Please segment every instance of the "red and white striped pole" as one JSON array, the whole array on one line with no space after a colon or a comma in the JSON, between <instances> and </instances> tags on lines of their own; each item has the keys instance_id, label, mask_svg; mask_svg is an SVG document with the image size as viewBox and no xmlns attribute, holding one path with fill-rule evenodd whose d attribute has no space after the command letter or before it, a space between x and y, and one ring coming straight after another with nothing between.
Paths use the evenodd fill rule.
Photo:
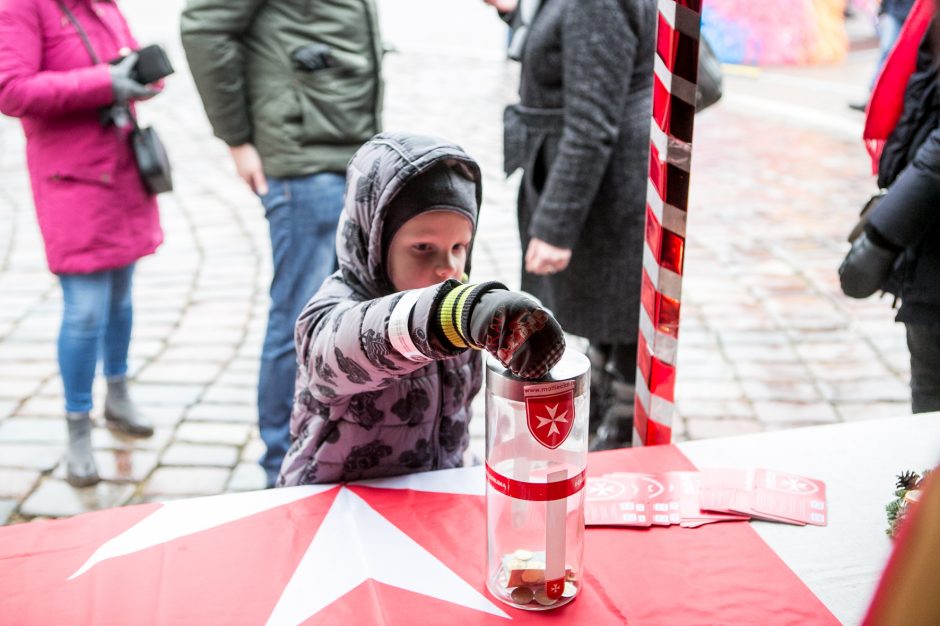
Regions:
<instances>
[{"instance_id":1,"label":"red and white striped pole","mask_svg":"<svg viewBox=\"0 0 940 626\"><path fill-rule=\"evenodd\" d=\"M671 442L681 293L686 231L693 125L694 119L702 0L659 0L657 44L654 62L654 84L639 333L633 443L637 445L665 444Z\"/></svg>"}]
</instances>

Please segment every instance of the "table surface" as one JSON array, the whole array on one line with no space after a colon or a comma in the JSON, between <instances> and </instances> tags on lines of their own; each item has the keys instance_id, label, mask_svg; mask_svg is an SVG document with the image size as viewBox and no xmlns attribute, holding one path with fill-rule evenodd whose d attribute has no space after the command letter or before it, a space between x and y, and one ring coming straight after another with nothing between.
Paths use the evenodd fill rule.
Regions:
<instances>
[{"instance_id":1,"label":"table surface","mask_svg":"<svg viewBox=\"0 0 940 626\"><path fill-rule=\"evenodd\" d=\"M769 522L751 521L753 528L844 624L861 623L893 543L884 532L887 526L885 508L892 498L897 474L907 470L919 471L935 467L940 461L940 412L894 418L881 419L680 443L678 448L699 468L726 467L775 469L822 480L826 483L829 523L826 527L800 527Z\"/></svg>"},{"instance_id":2,"label":"table surface","mask_svg":"<svg viewBox=\"0 0 940 626\"><path fill-rule=\"evenodd\" d=\"M467 607L491 604L449 568L472 569L464 557L466 541L446 541L439 547L449 558L429 569L450 577L450 583L439 588L437 576L427 578L420 567L408 577L399 570L425 552L419 541L438 539L439 524L413 519L414 504L422 501L444 515L454 515L461 497L485 493L482 466L362 482L360 487L374 487L366 498L385 512L381 515L351 489L340 489L332 501L310 498L336 488L330 484L174 501L148 511L137 507L90 514L56 522L22 525L2 529L7 539L7 583L15 583L25 570L36 569L28 589L5 598L21 610L35 611L36 603L67 613L77 593L89 593L103 584L120 584L122 571L147 571L163 581L166 598L186 596L190 572L161 573L161 566L185 565L188 552L195 550L218 555L219 547L244 532L254 538L231 556L239 563L251 561L240 553L256 543L267 561L276 553L294 565L294 572L285 580L270 582L267 596L252 592L260 604L256 609L276 622L299 623L370 577L406 589L420 582L418 592L445 600L461 591L474 602L449 599ZM897 473L934 467L940 459L940 413L936 413L680 443L677 447L697 468L768 468L824 480L827 488L829 526L815 527L751 521L751 527L842 623L857 624L863 617L893 544L886 535L885 505L891 500ZM343 577L349 588L317 574L320 563L349 562ZM248 583L239 578L200 587L202 594L224 593ZM285 522L296 535L292 548L281 534L259 532L260 526ZM348 556L361 550L365 553L387 556L371 568ZM700 531L669 529L669 544L693 538ZM295 516L309 517L325 516L310 538L308 524L295 525ZM22 553L22 540L46 547L32 558ZM388 552L391 539L408 548L401 558ZM408 539L396 525L414 522L416 536ZM409 490L413 495L405 497L405 506L388 506L400 500L391 490ZM349 542L348 519L357 519L358 540ZM789 597L781 588L769 598L778 603ZM282 611L297 612L303 619L282 619ZM44 590L42 599L29 596L33 587ZM376 577L391 562L393 575ZM128 615L137 614L139 599L135 599ZM616 577L620 569L607 567L606 575ZM464 510L479 513L478 503ZM630 548L646 554L635 541ZM206 607L224 606L208 599ZM226 570L212 575L224 579ZM654 533L661 544L664 533ZM311 601L311 588L319 590ZM27 537L34 528L39 534Z\"/></svg>"}]
</instances>

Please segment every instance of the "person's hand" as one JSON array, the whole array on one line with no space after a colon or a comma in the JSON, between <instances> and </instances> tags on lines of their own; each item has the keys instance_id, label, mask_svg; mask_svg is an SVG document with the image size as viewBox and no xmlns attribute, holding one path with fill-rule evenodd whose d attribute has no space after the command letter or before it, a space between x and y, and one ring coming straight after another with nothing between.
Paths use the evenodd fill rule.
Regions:
<instances>
[{"instance_id":1,"label":"person's hand","mask_svg":"<svg viewBox=\"0 0 940 626\"><path fill-rule=\"evenodd\" d=\"M839 269L840 284L843 292L848 296L854 298L865 298L873 294L884 285L900 252L877 245L864 230L861 235L854 241Z\"/></svg>"},{"instance_id":2,"label":"person's hand","mask_svg":"<svg viewBox=\"0 0 940 626\"><path fill-rule=\"evenodd\" d=\"M431 316L433 332L456 349L469 348L484 349L492 354L515 375L529 379L542 378L560 359L566 347L562 328L549 311L533 298L522 293L510 291L500 282L459 285L444 294Z\"/></svg>"},{"instance_id":3,"label":"person's hand","mask_svg":"<svg viewBox=\"0 0 940 626\"><path fill-rule=\"evenodd\" d=\"M262 196L268 193L268 187L264 173L261 159L254 145L250 143L246 143L239 146L230 146L230 152L235 163L238 176L243 179L256 194Z\"/></svg>"},{"instance_id":4,"label":"person's hand","mask_svg":"<svg viewBox=\"0 0 940 626\"><path fill-rule=\"evenodd\" d=\"M497 9L498 12L503 13L507 13L515 10L518 4L518 0L483 0L485 4L490 5Z\"/></svg>"},{"instance_id":5,"label":"person's hand","mask_svg":"<svg viewBox=\"0 0 940 626\"><path fill-rule=\"evenodd\" d=\"M447 292L432 317L439 325L440 334L455 348L474 348L487 350L514 374L527 379L541 378L557 363L565 350L565 340L561 327L548 310L532 297L508 290L500 283L491 282L479 284L460 285Z\"/></svg>"},{"instance_id":6,"label":"person's hand","mask_svg":"<svg viewBox=\"0 0 940 626\"><path fill-rule=\"evenodd\" d=\"M560 360L565 348L565 340L561 326L543 306L532 298L519 293L502 289L486 291L472 309L469 326L469 335L475 343L492 354L515 375L528 379L542 378Z\"/></svg>"},{"instance_id":7,"label":"person's hand","mask_svg":"<svg viewBox=\"0 0 940 626\"><path fill-rule=\"evenodd\" d=\"M116 104L123 105L131 101L146 100L156 95L158 90L142 84L130 78L129 74L138 60L137 52L131 52L118 63L109 67L113 97Z\"/></svg>"},{"instance_id":8,"label":"person's hand","mask_svg":"<svg viewBox=\"0 0 940 626\"><path fill-rule=\"evenodd\" d=\"M564 270L569 265L572 253L570 249L556 247L538 238L532 238L528 245L525 256L525 270L531 274L542 275L553 274Z\"/></svg>"}]
</instances>

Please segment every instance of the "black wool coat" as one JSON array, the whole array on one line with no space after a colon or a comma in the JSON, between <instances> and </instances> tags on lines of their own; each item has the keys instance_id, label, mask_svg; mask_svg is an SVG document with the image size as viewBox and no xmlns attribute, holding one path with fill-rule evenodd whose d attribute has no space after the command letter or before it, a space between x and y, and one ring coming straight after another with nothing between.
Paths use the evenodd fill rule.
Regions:
<instances>
[{"instance_id":1,"label":"black wool coat","mask_svg":"<svg viewBox=\"0 0 940 626\"><path fill-rule=\"evenodd\" d=\"M507 174L522 166L524 173L518 197L518 216L523 252L532 236L573 251L570 267L552 276L538 276L522 271L522 289L535 295L551 308L566 331L589 338L592 342L634 343L637 336L647 180L656 13L656 0L545 0L532 24L521 59L520 103L506 110L505 125L505 153Z\"/></svg>"}]
</instances>

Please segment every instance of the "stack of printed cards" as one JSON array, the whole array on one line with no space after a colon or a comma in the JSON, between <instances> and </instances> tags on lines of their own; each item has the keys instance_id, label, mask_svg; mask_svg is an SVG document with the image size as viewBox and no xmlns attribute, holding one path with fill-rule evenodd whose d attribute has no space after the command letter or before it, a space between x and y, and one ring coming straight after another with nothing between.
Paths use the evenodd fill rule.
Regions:
<instances>
[{"instance_id":1,"label":"stack of printed cards","mask_svg":"<svg viewBox=\"0 0 940 626\"><path fill-rule=\"evenodd\" d=\"M802 525L826 525L827 515L824 483L813 479L764 469L752 470L713 469L699 472L675 471L658 474L614 473L588 479L585 511L586 525L630 526L639 527L678 525L691 528L714 522L747 520L753 518Z\"/></svg>"}]
</instances>

